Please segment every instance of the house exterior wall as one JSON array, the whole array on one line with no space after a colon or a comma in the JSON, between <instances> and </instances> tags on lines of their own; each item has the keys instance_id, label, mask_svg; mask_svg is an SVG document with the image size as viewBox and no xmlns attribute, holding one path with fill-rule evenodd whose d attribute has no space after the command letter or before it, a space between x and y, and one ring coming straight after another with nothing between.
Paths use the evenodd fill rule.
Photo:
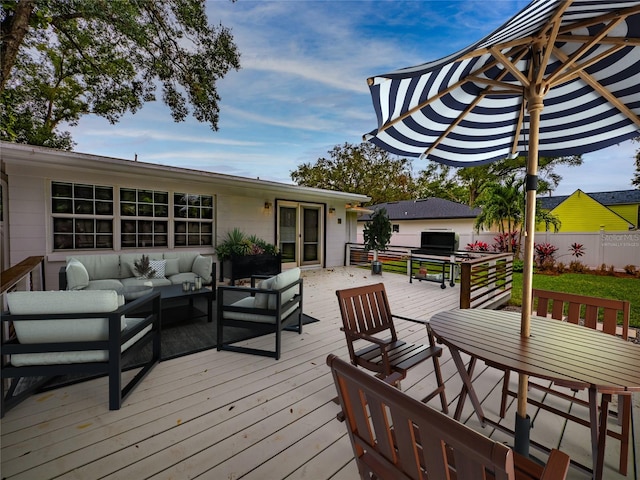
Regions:
<instances>
[{"instance_id":1,"label":"house exterior wall","mask_svg":"<svg viewBox=\"0 0 640 480\"><path fill-rule=\"evenodd\" d=\"M369 200L364 196L253 180L128 161L115 159L91 158L85 154L75 154L31 147L34 153L20 147L2 143L2 165L7 184L3 228L3 246L8 243L9 259L3 270L31 256L45 255L45 280L47 289L56 289L58 285L58 269L66 262L66 257L75 254L164 251L174 248L181 251L197 251L215 258L215 245L231 230L236 227L248 234L253 234L277 244L277 201L284 200L319 206L324 218L323 248L318 266L336 266L344 264L344 246L355 229L356 217L347 215L344 204ZM123 248L118 245L120 237L120 219L116 192L123 187L159 191L187 193L214 196L214 246L175 247L170 239L169 247L141 248ZM114 187L113 249L55 250L53 243L53 227L51 189L51 182L77 183ZM330 205L335 210L331 215L327 214ZM173 234L169 221L169 238ZM272 208L265 208L265 203L270 203Z\"/></svg>"},{"instance_id":2,"label":"house exterior wall","mask_svg":"<svg viewBox=\"0 0 640 480\"><path fill-rule=\"evenodd\" d=\"M640 229L640 205L613 205L608 207L608 208L622 217L630 223L634 225L636 229Z\"/></svg>"},{"instance_id":3,"label":"house exterior wall","mask_svg":"<svg viewBox=\"0 0 640 480\"><path fill-rule=\"evenodd\" d=\"M561 226L558 232L598 232L602 228L608 231L613 231L628 230L629 226L627 221L580 190L577 190L564 201L550 212L561 220ZM546 227L543 225L538 227L538 231L544 231Z\"/></svg>"},{"instance_id":4,"label":"house exterior wall","mask_svg":"<svg viewBox=\"0 0 640 480\"><path fill-rule=\"evenodd\" d=\"M420 247L421 238L420 233L426 230L451 230L460 234L470 234L473 230L475 218L466 218L464 219L437 219L409 220L401 221L391 220L392 226L397 225L399 231L392 233L391 244L395 246ZM364 243L363 234L365 222L358 222L357 243Z\"/></svg>"}]
</instances>

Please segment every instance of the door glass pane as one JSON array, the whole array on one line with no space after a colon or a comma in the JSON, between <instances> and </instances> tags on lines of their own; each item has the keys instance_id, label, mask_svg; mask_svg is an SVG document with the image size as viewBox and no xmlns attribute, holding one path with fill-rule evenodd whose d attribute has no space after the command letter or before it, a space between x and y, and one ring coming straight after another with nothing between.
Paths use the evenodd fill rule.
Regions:
<instances>
[{"instance_id":1,"label":"door glass pane","mask_svg":"<svg viewBox=\"0 0 640 480\"><path fill-rule=\"evenodd\" d=\"M303 262L313 262L318 260L319 219L319 209L309 209L305 208L303 211L304 226L303 227Z\"/></svg>"},{"instance_id":2,"label":"door glass pane","mask_svg":"<svg viewBox=\"0 0 640 480\"><path fill-rule=\"evenodd\" d=\"M283 263L297 262L296 251L296 229L297 209L294 207L280 207L279 216L279 226L280 240L279 249L281 253Z\"/></svg>"}]
</instances>

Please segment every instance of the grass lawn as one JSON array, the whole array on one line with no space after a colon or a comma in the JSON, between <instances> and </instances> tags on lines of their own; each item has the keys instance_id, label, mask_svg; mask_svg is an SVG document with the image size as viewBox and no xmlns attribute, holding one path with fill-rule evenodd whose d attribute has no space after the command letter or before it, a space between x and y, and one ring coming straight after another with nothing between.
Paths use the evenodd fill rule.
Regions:
<instances>
[{"instance_id":1,"label":"grass lawn","mask_svg":"<svg viewBox=\"0 0 640 480\"><path fill-rule=\"evenodd\" d=\"M631 301L630 327L640 328L640 278L625 278L609 276L572 273L564 273L560 275L550 275L534 274L533 283L534 288L592 296L610 298ZM513 273L512 297L509 304L520 306L522 301L522 273Z\"/></svg>"}]
</instances>

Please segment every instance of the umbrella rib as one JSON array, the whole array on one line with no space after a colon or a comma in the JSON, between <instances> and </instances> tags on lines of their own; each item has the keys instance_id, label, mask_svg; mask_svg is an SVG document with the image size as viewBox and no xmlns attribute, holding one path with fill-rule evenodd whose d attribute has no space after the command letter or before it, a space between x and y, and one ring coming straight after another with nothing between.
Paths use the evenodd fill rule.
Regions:
<instances>
[{"instance_id":1,"label":"umbrella rib","mask_svg":"<svg viewBox=\"0 0 640 480\"><path fill-rule=\"evenodd\" d=\"M590 41L586 42L560 65L558 69L547 77L547 81L551 84L555 82L556 78L563 74L563 72L568 70L596 44L621 22L625 19L621 17L614 22L612 22L604 28L595 36L590 39ZM549 55L552 53L549 50Z\"/></svg>"},{"instance_id":2,"label":"umbrella rib","mask_svg":"<svg viewBox=\"0 0 640 480\"><path fill-rule=\"evenodd\" d=\"M525 114L525 99L523 93L523 101L521 102L521 106L518 120L511 150L512 155L518 151L518 141L522 127L523 127Z\"/></svg>"},{"instance_id":3,"label":"umbrella rib","mask_svg":"<svg viewBox=\"0 0 640 480\"><path fill-rule=\"evenodd\" d=\"M425 150L422 156L428 156L430 152L440 144L447 136L464 118L484 97L485 91L476 97L460 114L455 121L450 124L447 128L432 144L429 148ZM491 87L487 87L486 91L490 91Z\"/></svg>"},{"instance_id":4,"label":"umbrella rib","mask_svg":"<svg viewBox=\"0 0 640 480\"><path fill-rule=\"evenodd\" d=\"M640 46L640 38L620 37L607 37L600 40L599 43L602 45L617 45L625 47L630 46ZM558 35L557 41L567 43L583 43L591 41L593 37L582 35Z\"/></svg>"},{"instance_id":5,"label":"umbrella rib","mask_svg":"<svg viewBox=\"0 0 640 480\"><path fill-rule=\"evenodd\" d=\"M454 122L451 123L447 128L433 143L430 147L425 150L422 156L428 156L430 152L440 144L447 136L464 118L469 112L473 110L487 94L494 93L491 85L489 85L460 113ZM496 78L495 81L500 87L504 85L499 81L507 74L506 70L500 73ZM471 80L469 75L464 80ZM519 90L517 93L521 93Z\"/></svg>"},{"instance_id":6,"label":"umbrella rib","mask_svg":"<svg viewBox=\"0 0 640 480\"><path fill-rule=\"evenodd\" d=\"M416 112L436 101L470 81L469 77L473 75L476 79L475 75L479 75L494 67L498 62L495 60L482 66L481 68L439 92L432 97L420 103L406 112L391 120L386 123L378 129L378 133L383 132L397 123L412 115Z\"/></svg>"},{"instance_id":7,"label":"umbrella rib","mask_svg":"<svg viewBox=\"0 0 640 480\"><path fill-rule=\"evenodd\" d=\"M624 115L640 128L640 117L637 115L629 108L625 105L614 95L605 88L601 84L585 71L580 71L576 73L597 92L601 95L619 110ZM561 61L566 61L569 57L563 52L559 50L555 53Z\"/></svg>"},{"instance_id":8,"label":"umbrella rib","mask_svg":"<svg viewBox=\"0 0 640 480\"><path fill-rule=\"evenodd\" d=\"M560 85L578 77L580 72L583 71L590 66L611 55L624 48L624 45L616 45L609 49L603 52L597 56L585 62L568 69L565 73L559 74L552 79L550 79L552 88L553 87ZM558 57L558 49L554 47L554 54Z\"/></svg>"},{"instance_id":9,"label":"umbrella rib","mask_svg":"<svg viewBox=\"0 0 640 480\"><path fill-rule=\"evenodd\" d=\"M532 79L535 85L539 85L542 83L545 69L545 66L548 65L552 51L552 48L555 43L558 34L560 30L561 22L561 17L572 2L564 2L554 13L554 14L548 21L545 27L542 28L538 38L540 39L545 46L543 58L541 63L541 67L538 71L534 71L535 78ZM534 42L535 45L538 42Z\"/></svg>"},{"instance_id":10,"label":"umbrella rib","mask_svg":"<svg viewBox=\"0 0 640 480\"><path fill-rule=\"evenodd\" d=\"M624 20L629 16L640 13L640 5L629 7L629 8L595 17L589 18L579 22L572 23L561 28L559 36L564 40L568 37L574 38L570 35L565 36L564 34L573 31L571 30L586 28L603 23L607 23L609 21L620 17Z\"/></svg>"},{"instance_id":11,"label":"umbrella rib","mask_svg":"<svg viewBox=\"0 0 640 480\"><path fill-rule=\"evenodd\" d=\"M503 54L500 50L495 47L491 47L490 52L510 73L516 77L525 88L530 85L530 80L525 76L524 76L520 70L518 70L509 58Z\"/></svg>"}]
</instances>

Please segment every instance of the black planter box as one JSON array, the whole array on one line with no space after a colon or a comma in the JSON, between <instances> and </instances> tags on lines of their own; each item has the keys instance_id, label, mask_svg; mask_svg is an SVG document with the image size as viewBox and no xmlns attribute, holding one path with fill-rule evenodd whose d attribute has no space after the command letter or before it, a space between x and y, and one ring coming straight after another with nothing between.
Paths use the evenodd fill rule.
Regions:
<instances>
[{"instance_id":1,"label":"black planter box","mask_svg":"<svg viewBox=\"0 0 640 480\"><path fill-rule=\"evenodd\" d=\"M249 278L253 275L275 275L281 272L282 265L280 253L276 255L266 254L255 255L239 256L234 255L229 259L223 261L220 273L220 281L223 281L225 277L230 279L230 284L234 285L236 280L240 279Z\"/></svg>"}]
</instances>

